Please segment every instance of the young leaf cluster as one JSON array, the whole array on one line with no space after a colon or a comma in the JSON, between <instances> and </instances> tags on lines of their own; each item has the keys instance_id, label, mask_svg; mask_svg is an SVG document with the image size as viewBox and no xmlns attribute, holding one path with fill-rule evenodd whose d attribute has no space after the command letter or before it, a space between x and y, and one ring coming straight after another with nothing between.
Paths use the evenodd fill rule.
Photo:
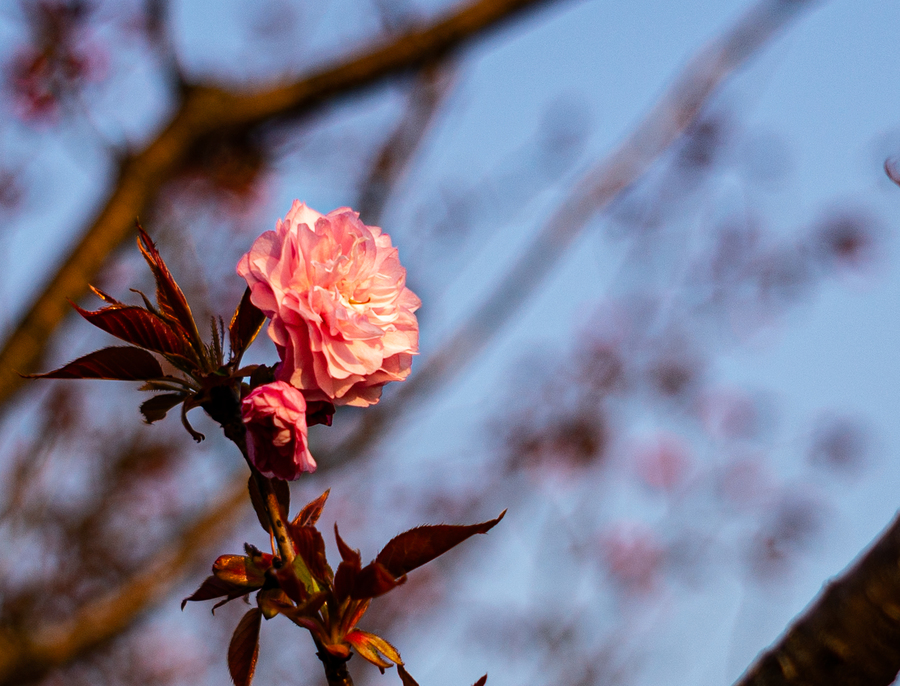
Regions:
<instances>
[{"instance_id":1,"label":"young leaf cluster","mask_svg":"<svg viewBox=\"0 0 900 686\"><path fill-rule=\"evenodd\" d=\"M416 684L405 670L398 651L383 638L357 627L372 601L404 583L408 573L441 555L475 534L486 533L504 517L505 511L495 519L471 525L420 526L395 536L368 565L363 566L360 552L346 544L335 525L335 536L341 559L335 572L326 559L324 538L316 526L329 493L327 491L301 509L287 527L296 553L294 564L284 564L273 548L272 554L263 553L249 544L245 546L246 555L222 555L214 562L212 573L183 603L222 598L213 608L256 591L256 607L247 612L234 632L228 652L229 669L236 685L245 686L251 682L258 653L259 628L262 620L281 615L310 632L318 645L334 659L347 660L353 651L382 670L396 664L404 684L408 686ZM266 522L265 512L258 512L261 522Z\"/></svg>"},{"instance_id":2,"label":"young leaf cluster","mask_svg":"<svg viewBox=\"0 0 900 686\"><path fill-rule=\"evenodd\" d=\"M107 347L90 353L47 373L29 375L33 378L138 380L146 383L139 389L157 393L139 407L144 418L149 424L162 419L171 410L181 404L182 423L194 439L200 441L205 437L190 426L186 415L189 410L207 403L216 388L234 386L242 377L251 375L253 368L240 369L241 358L262 327L266 316L251 303L248 288L235 311L228 328L228 356L226 360L224 324L221 319L211 321L211 341L204 343L187 300L149 236L138 223L138 246L154 277L156 285L155 306L144 293L136 291L143 301L143 306L125 304L96 288L90 290L108 305L93 312L72 303L77 312L89 323L131 345ZM167 362L174 372L164 370L159 358Z\"/></svg>"}]
</instances>

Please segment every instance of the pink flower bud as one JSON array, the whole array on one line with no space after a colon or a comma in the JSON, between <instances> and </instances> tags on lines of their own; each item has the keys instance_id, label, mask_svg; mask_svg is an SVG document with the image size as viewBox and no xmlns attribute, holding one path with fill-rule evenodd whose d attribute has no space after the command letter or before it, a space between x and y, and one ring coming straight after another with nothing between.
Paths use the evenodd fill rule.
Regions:
<instances>
[{"instance_id":1,"label":"pink flower bud","mask_svg":"<svg viewBox=\"0 0 900 686\"><path fill-rule=\"evenodd\" d=\"M242 417L247 430L247 445L249 458L253 465L265 476L285 480L295 480L304 472L313 472L316 468L316 463L309 451L307 437L306 402L301 391L282 381L277 381L255 388L242 402Z\"/></svg>"},{"instance_id":2,"label":"pink flower bud","mask_svg":"<svg viewBox=\"0 0 900 686\"><path fill-rule=\"evenodd\" d=\"M271 319L268 331L282 359L275 376L302 390L308 401L328 401L338 405L367 406L378 402L383 384L405 379L410 371L412 356L418 351L418 324L414 314L421 301L405 284L406 273L389 236L376 227L364 225L354 211L343 207L323 216L297 200L283 221L277 221L276 230L263 233L239 262L237 270L251 288L251 301Z\"/></svg>"}]
</instances>

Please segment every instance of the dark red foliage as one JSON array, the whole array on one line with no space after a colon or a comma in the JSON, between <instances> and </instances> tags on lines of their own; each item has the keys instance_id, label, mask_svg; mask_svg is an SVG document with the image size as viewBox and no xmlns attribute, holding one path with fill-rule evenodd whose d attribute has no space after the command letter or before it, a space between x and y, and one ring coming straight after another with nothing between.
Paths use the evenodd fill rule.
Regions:
<instances>
[{"instance_id":1,"label":"dark red foliage","mask_svg":"<svg viewBox=\"0 0 900 686\"><path fill-rule=\"evenodd\" d=\"M259 648L259 636L262 614L261 609L253 608L245 614L235 630L228 649L228 665L230 674L235 686L250 686L257 662Z\"/></svg>"},{"instance_id":2,"label":"dark red foliage","mask_svg":"<svg viewBox=\"0 0 900 686\"><path fill-rule=\"evenodd\" d=\"M411 677L402 664L397 665L398 674L401 678L403 686L419 686L417 682Z\"/></svg>"},{"instance_id":3,"label":"dark red foliage","mask_svg":"<svg viewBox=\"0 0 900 686\"><path fill-rule=\"evenodd\" d=\"M332 572L327 562L324 540L320 532L314 526L297 526L290 523L289 531L297 553L305 562L310 572L316 580L330 585L332 581Z\"/></svg>"},{"instance_id":4,"label":"dark red foliage","mask_svg":"<svg viewBox=\"0 0 900 686\"><path fill-rule=\"evenodd\" d=\"M73 307L88 321L95 326L125 341L146 349L186 361L192 358L197 359L191 349L185 332L159 316L141 307L122 305L112 305L96 311L86 311L73 303Z\"/></svg>"},{"instance_id":5,"label":"dark red foliage","mask_svg":"<svg viewBox=\"0 0 900 686\"><path fill-rule=\"evenodd\" d=\"M208 576L194 594L183 599L181 605L182 611L189 601L200 601L223 597L229 600L245 595L252 590L245 587L239 587L235 585L224 581L215 576ZM219 605L217 604L213 609Z\"/></svg>"},{"instance_id":6,"label":"dark red foliage","mask_svg":"<svg viewBox=\"0 0 900 686\"><path fill-rule=\"evenodd\" d=\"M313 526L317 523L323 509L325 503L330 493L329 488L318 497L304 506L292 522L293 526Z\"/></svg>"},{"instance_id":7,"label":"dark red foliage","mask_svg":"<svg viewBox=\"0 0 900 686\"><path fill-rule=\"evenodd\" d=\"M182 291L172 276L149 236L138 223L138 247L150 267L156 281L157 289L156 297L161 314L177 322L187 335L189 344L193 346L197 353L202 357L203 344L201 340L189 305Z\"/></svg>"},{"instance_id":8,"label":"dark red foliage","mask_svg":"<svg viewBox=\"0 0 900 686\"><path fill-rule=\"evenodd\" d=\"M405 582L405 575L397 577L382 565L377 562L373 562L359 570L352 582L352 586L349 592L351 598L357 600L364 600L377 597L386 593Z\"/></svg>"},{"instance_id":9,"label":"dark red foliage","mask_svg":"<svg viewBox=\"0 0 900 686\"><path fill-rule=\"evenodd\" d=\"M163 378L164 374L160 364L153 355L141 349L124 346L114 346L95 351L79 358L55 370L41 374L25 375L30 378L81 379L79 378L120 380L146 380Z\"/></svg>"},{"instance_id":10,"label":"dark red foliage","mask_svg":"<svg viewBox=\"0 0 900 686\"><path fill-rule=\"evenodd\" d=\"M156 421L163 419L169 411L185 400L186 393L162 393L151 398L140 405L140 411L144 418L147 424L151 424Z\"/></svg>"},{"instance_id":11,"label":"dark red foliage","mask_svg":"<svg viewBox=\"0 0 900 686\"><path fill-rule=\"evenodd\" d=\"M388 543L376 557L376 561L396 577L400 577L441 555L473 535L486 533L505 517L506 509L497 518L480 523L466 526L442 525L420 526L398 535Z\"/></svg>"},{"instance_id":12,"label":"dark red foliage","mask_svg":"<svg viewBox=\"0 0 900 686\"><path fill-rule=\"evenodd\" d=\"M229 325L229 343L233 359L239 360L258 334L265 322L266 317L250 300L250 289L247 287L236 310Z\"/></svg>"}]
</instances>

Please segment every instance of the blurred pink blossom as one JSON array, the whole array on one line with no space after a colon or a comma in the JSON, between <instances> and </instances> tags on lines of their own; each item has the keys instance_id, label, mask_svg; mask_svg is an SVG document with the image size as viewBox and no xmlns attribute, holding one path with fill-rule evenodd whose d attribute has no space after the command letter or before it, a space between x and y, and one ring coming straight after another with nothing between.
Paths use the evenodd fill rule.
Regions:
<instances>
[{"instance_id":1,"label":"blurred pink blossom","mask_svg":"<svg viewBox=\"0 0 900 686\"><path fill-rule=\"evenodd\" d=\"M662 491L673 491L683 483L691 466L691 460L687 446L681 438L667 432L661 432L650 440L638 446L635 451L635 466L638 474L645 484L654 489Z\"/></svg>"},{"instance_id":2,"label":"blurred pink blossom","mask_svg":"<svg viewBox=\"0 0 900 686\"><path fill-rule=\"evenodd\" d=\"M324 216L296 200L284 220L278 220L275 231L266 232L255 241L250 251L240 259L237 271L250 285L252 302L272 319L268 331L283 361L276 371L276 377L302 390L308 401L328 400L340 405L367 406L378 402L384 383L406 379L410 371L412 356L418 349L418 324L414 314L421 302L405 284L406 273L388 236L377 227L365 226L354 211L342 207Z\"/></svg>"},{"instance_id":3,"label":"blurred pink blossom","mask_svg":"<svg viewBox=\"0 0 900 686\"><path fill-rule=\"evenodd\" d=\"M247 430L247 445L250 461L264 476L286 480L295 480L304 472L314 472L317 464L308 450L306 412L306 401L301 392L282 380L258 387L249 393L242 403L242 417Z\"/></svg>"},{"instance_id":4,"label":"blurred pink blossom","mask_svg":"<svg viewBox=\"0 0 900 686\"><path fill-rule=\"evenodd\" d=\"M645 594L653 591L658 583L660 571L665 558L665 551L653 530L642 524L631 522L619 522L610 526L601 538L601 550L604 564L611 579L624 591L634 594Z\"/></svg>"}]
</instances>

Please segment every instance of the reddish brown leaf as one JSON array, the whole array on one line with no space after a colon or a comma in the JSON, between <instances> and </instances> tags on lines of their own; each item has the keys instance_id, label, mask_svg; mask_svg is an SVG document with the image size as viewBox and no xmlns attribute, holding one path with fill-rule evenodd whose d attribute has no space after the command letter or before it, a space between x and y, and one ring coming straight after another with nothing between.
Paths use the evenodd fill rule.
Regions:
<instances>
[{"instance_id":1,"label":"reddish brown leaf","mask_svg":"<svg viewBox=\"0 0 900 686\"><path fill-rule=\"evenodd\" d=\"M324 540L321 534L315 527L307 526L302 527L291 524L288 527L296 552L306 564L309 571L316 580L330 585L333 575L327 561L326 557Z\"/></svg>"},{"instance_id":2,"label":"reddish brown leaf","mask_svg":"<svg viewBox=\"0 0 900 686\"><path fill-rule=\"evenodd\" d=\"M355 564L343 560L338 566L334 576L334 580L333 587L336 599L340 604L345 599L349 597L354 586L357 576L361 570L361 566L359 562Z\"/></svg>"},{"instance_id":3,"label":"reddish brown leaf","mask_svg":"<svg viewBox=\"0 0 900 686\"><path fill-rule=\"evenodd\" d=\"M186 397L186 393L164 393L153 397L141 404L140 411L144 418L146 423L150 424L164 418L169 410L181 403Z\"/></svg>"},{"instance_id":4,"label":"reddish brown leaf","mask_svg":"<svg viewBox=\"0 0 900 686\"><path fill-rule=\"evenodd\" d=\"M317 498L305 505L291 523L296 526L313 526L317 523L330 492L330 487Z\"/></svg>"},{"instance_id":5,"label":"reddish brown leaf","mask_svg":"<svg viewBox=\"0 0 900 686\"><path fill-rule=\"evenodd\" d=\"M195 357L188 345L185 334L160 317L140 307L123 305L114 305L95 311L87 311L73 303L73 307L88 321L99 328L129 343L161 353L190 359Z\"/></svg>"},{"instance_id":6,"label":"reddish brown leaf","mask_svg":"<svg viewBox=\"0 0 900 686\"><path fill-rule=\"evenodd\" d=\"M202 601L227 596L227 601L247 594L248 590L246 587L233 585L214 576L208 576L194 594L182 600L181 607L182 611L188 601ZM218 603L215 607L219 607Z\"/></svg>"},{"instance_id":7,"label":"reddish brown leaf","mask_svg":"<svg viewBox=\"0 0 900 686\"><path fill-rule=\"evenodd\" d=\"M406 576L395 578L394 574L376 561L365 566L358 572L350 590L349 594L352 599L359 600L374 598L384 594L406 581Z\"/></svg>"},{"instance_id":8,"label":"reddish brown leaf","mask_svg":"<svg viewBox=\"0 0 900 686\"><path fill-rule=\"evenodd\" d=\"M138 223L138 245L154 276L157 286L157 301L160 312L178 322L188 334L189 342L195 350L199 352L203 345L194 319L186 298L172 276L149 236Z\"/></svg>"},{"instance_id":9,"label":"reddish brown leaf","mask_svg":"<svg viewBox=\"0 0 900 686\"><path fill-rule=\"evenodd\" d=\"M390 541L378 555L375 560L382 565L396 577L400 577L434 559L475 534L485 533L495 526L505 516L505 509L497 518L484 522L466 526L444 525L420 526L399 535Z\"/></svg>"},{"instance_id":10,"label":"reddish brown leaf","mask_svg":"<svg viewBox=\"0 0 900 686\"><path fill-rule=\"evenodd\" d=\"M280 588L263 589L257 594L256 598L258 606L266 619L271 619L277 615L286 612L291 613L295 607L286 593Z\"/></svg>"},{"instance_id":11,"label":"reddish brown leaf","mask_svg":"<svg viewBox=\"0 0 900 686\"><path fill-rule=\"evenodd\" d=\"M266 315L253 304L250 299L251 290L247 287L229 325L229 341L232 358L238 361L258 334L265 322Z\"/></svg>"},{"instance_id":12,"label":"reddish brown leaf","mask_svg":"<svg viewBox=\"0 0 900 686\"><path fill-rule=\"evenodd\" d=\"M350 596L361 568L361 557L359 551L352 550L341 538L338 530L337 523L335 523L335 536L342 559L334 575L334 593L338 602L342 602L346 598Z\"/></svg>"},{"instance_id":13,"label":"reddish brown leaf","mask_svg":"<svg viewBox=\"0 0 900 686\"><path fill-rule=\"evenodd\" d=\"M357 629L346 633L345 640L353 646L362 657L379 667L382 671L393 663L399 666L402 662L398 651L386 640L374 634Z\"/></svg>"},{"instance_id":14,"label":"reddish brown leaf","mask_svg":"<svg viewBox=\"0 0 900 686\"><path fill-rule=\"evenodd\" d=\"M342 560L349 562L354 562L358 565L361 561L361 556L358 550L351 549L343 540L339 533L337 523L335 523L335 536L336 540Z\"/></svg>"},{"instance_id":15,"label":"reddish brown leaf","mask_svg":"<svg viewBox=\"0 0 900 686\"><path fill-rule=\"evenodd\" d=\"M398 673L402 680L403 686L419 686L417 682L412 678L406 670L403 664L397 664Z\"/></svg>"},{"instance_id":16,"label":"reddish brown leaf","mask_svg":"<svg viewBox=\"0 0 900 686\"><path fill-rule=\"evenodd\" d=\"M473 686L485 686L487 679L487 674L485 674L479 679L478 680Z\"/></svg>"},{"instance_id":17,"label":"reddish brown leaf","mask_svg":"<svg viewBox=\"0 0 900 686\"><path fill-rule=\"evenodd\" d=\"M296 603L300 604L307 598L308 594L302 583L298 579L291 565L284 565L275 572L275 577L280 587L288 597Z\"/></svg>"},{"instance_id":18,"label":"reddish brown leaf","mask_svg":"<svg viewBox=\"0 0 900 686\"><path fill-rule=\"evenodd\" d=\"M102 300L109 303L113 305L118 305L122 304L116 299L97 288L89 284L89 289Z\"/></svg>"},{"instance_id":19,"label":"reddish brown leaf","mask_svg":"<svg viewBox=\"0 0 900 686\"><path fill-rule=\"evenodd\" d=\"M228 664L230 674L235 686L250 686L258 657L259 645L259 635L262 613L258 607L247 612L241 620L234 632L228 650Z\"/></svg>"},{"instance_id":20,"label":"reddish brown leaf","mask_svg":"<svg viewBox=\"0 0 900 686\"><path fill-rule=\"evenodd\" d=\"M123 346L114 346L95 351L79 358L58 369L46 373L26 375L27 378L86 379L134 380L148 380L162 377L164 373L157 359L151 354L138 348Z\"/></svg>"},{"instance_id":21,"label":"reddish brown leaf","mask_svg":"<svg viewBox=\"0 0 900 686\"><path fill-rule=\"evenodd\" d=\"M268 513L263 496L260 492L258 484L254 475L251 475L248 482L248 487L251 503L259 521L263 529L267 532L271 532L271 526L269 520Z\"/></svg>"},{"instance_id":22,"label":"reddish brown leaf","mask_svg":"<svg viewBox=\"0 0 900 686\"><path fill-rule=\"evenodd\" d=\"M215 562L213 566L213 573L219 579L234 586L244 587L245 589L262 587L265 582L265 571L272 565L272 555L260 555L258 560L254 560L249 557L238 555L221 555Z\"/></svg>"}]
</instances>

